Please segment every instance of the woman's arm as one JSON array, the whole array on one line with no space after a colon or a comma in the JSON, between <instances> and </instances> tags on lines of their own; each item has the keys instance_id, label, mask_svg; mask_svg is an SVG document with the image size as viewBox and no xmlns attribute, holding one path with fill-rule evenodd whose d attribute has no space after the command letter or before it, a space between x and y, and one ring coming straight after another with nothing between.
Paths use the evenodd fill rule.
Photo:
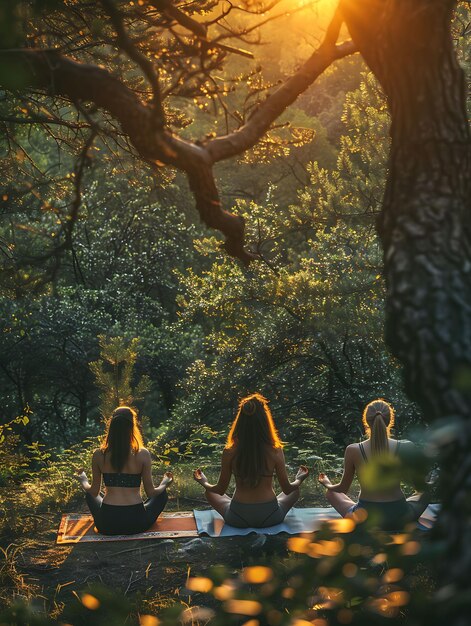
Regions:
<instances>
[{"instance_id":1,"label":"woman's arm","mask_svg":"<svg viewBox=\"0 0 471 626\"><path fill-rule=\"evenodd\" d=\"M276 475L283 493L287 495L298 489L309 473L307 467L301 466L297 473L296 478L293 482L289 482L283 450L280 448L276 450L275 467Z\"/></svg>"},{"instance_id":2,"label":"woman's arm","mask_svg":"<svg viewBox=\"0 0 471 626\"><path fill-rule=\"evenodd\" d=\"M232 460L233 454L230 449L224 449L222 454L220 475L216 484L211 485L202 471L198 468L194 473L195 480L201 484L206 490L220 495L224 495L229 485L232 473Z\"/></svg>"},{"instance_id":3,"label":"woman's arm","mask_svg":"<svg viewBox=\"0 0 471 626\"><path fill-rule=\"evenodd\" d=\"M100 449L96 449L93 454L92 459L92 483L91 486L83 469L77 470L77 475L82 487L85 491L89 492L91 496L96 497L100 493L101 485L102 471L100 467L99 462L103 457L102 453Z\"/></svg>"},{"instance_id":4,"label":"woman's arm","mask_svg":"<svg viewBox=\"0 0 471 626\"><path fill-rule=\"evenodd\" d=\"M170 485L173 480L173 476L170 472L166 472L160 484L157 488L154 486L152 474L152 459L149 451L145 448L141 448L138 453L142 461L142 480L145 492L148 498L151 498L160 494Z\"/></svg>"},{"instance_id":5,"label":"woman's arm","mask_svg":"<svg viewBox=\"0 0 471 626\"><path fill-rule=\"evenodd\" d=\"M328 490L343 493L347 493L347 492L351 485L355 474L355 466L353 460L353 448L350 444L345 450L343 474L340 482L334 485L333 485L324 473L319 476L319 482L325 486Z\"/></svg>"}]
</instances>

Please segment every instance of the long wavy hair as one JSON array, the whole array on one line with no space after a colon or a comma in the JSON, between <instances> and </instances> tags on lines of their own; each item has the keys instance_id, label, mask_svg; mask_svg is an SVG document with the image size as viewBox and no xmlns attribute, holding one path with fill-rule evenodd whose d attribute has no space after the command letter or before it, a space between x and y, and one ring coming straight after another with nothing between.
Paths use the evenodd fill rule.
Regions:
<instances>
[{"instance_id":1,"label":"long wavy hair","mask_svg":"<svg viewBox=\"0 0 471 626\"><path fill-rule=\"evenodd\" d=\"M116 472L120 472L125 465L131 452L136 453L140 448L144 447L142 436L138 422L136 411L128 406L120 406L115 409L107 424L105 437L100 449L105 453L110 452L110 462L112 467Z\"/></svg>"},{"instance_id":2,"label":"long wavy hair","mask_svg":"<svg viewBox=\"0 0 471 626\"><path fill-rule=\"evenodd\" d=\"M383 398L379 398L367 404L363 412L363 424L367 435L370 439L371 445L371 454L376 455L383 454L389 450L389 444L388 439L395 420L395 414L392 405Z\"/></svg>"},{"instance_id":3,"label":"long wavy hair","mask_svg":"<svg viewBox=\"0 0 471 626\"><path fill-rule=\"evenodd\" d=\"M282 448L283 446L274 423L273 418L266 399L260 393L254 393L242 399L239 404L238 411L228 435L226 448L230 449L236 446L236 452L233 463L234 474L245 484L251 487L255 487L259 484L262 474L267 471L265 445L274 448Z\"/></svg>"}]
</instances>

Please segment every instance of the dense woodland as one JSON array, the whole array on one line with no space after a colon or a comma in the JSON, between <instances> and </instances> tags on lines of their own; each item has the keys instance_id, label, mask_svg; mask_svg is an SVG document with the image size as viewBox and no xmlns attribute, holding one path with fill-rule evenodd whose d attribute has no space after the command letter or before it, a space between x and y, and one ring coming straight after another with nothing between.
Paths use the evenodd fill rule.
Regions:
<instances>
[{"instance_id":1,"label":"dense woodland","mask_svg":"<svg viewBox=\"0 0 471 626\"><path fill-rule=\"evenodd\" d=\"M268 397L291 462L305 460L338 470L344 445L362 438L360 415L365 402L381 395L397 408L396 436L424 440L433 416L422 401L425 385L404 372L400 346L393 355L384 338L386 288L383 249L387 224L378 232L391 157L390 116L385 92L363 57L352 49L327 67L252 147L214 165L214 178L226 210L245 219L245 248L253 259L250 263L217 233L203 210L196 182L177 162L145 155L122 121L96 103L78 97L45 93L41 85L28 85L27 72L9 55L12 48L57 49L66 56L104 67L144 100L153 96L145 59L155 58L167 127L186 141L225 135L244 125L283 81L287 81L324 40L335 7L333 2L183 2L174 3L198 24L210 24L206 44L173 14L160 10L166 2L95 3L50 1L12 2L0 8L0 115L2 188L0 194L1 311L0 358L0 484L4 546L14 541L18 523L11 495L36 489L38 510L53 511L78 502L75 486L65 469L79 459L88 459L112 407L126 401L139 409L146 441L158 461L157 472L169 463L190 467L197 455L214 464L240 397L256 390ZM471 80L471 10L468 2L459 2L452 18L453 43L468 84ZM332 611L329 623L387 623L403 617L402 609L382 617L380 609L365 618L352 613L348 622ZM410 624L420 624L425 599L411 607ZM414 584L433 589L433 576L414 573ZM457 384L469 394L469 369L462 367ZM266 621L259 624L327 624L327 621ZM2 569L2 580L14 589L10 560L10 570ZM1 599L8 605L18 592L8 590ZM180 497L191 492L182 475ZM349 37L346 27L341 27L340 41ZM364 592L348 590L350 599Z\"/></svg>"}]
</instances>

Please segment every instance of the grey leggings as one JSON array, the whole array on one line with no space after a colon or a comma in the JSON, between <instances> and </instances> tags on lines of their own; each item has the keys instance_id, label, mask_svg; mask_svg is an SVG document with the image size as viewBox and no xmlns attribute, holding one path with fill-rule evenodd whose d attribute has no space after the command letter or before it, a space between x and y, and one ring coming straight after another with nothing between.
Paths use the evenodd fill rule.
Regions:
<instances>
[{"instance_id":1,"label":"grey leggings","mask_svg":"<svg viewBox=\"0 0 471 626\"><path fill-rule=\"evenodd\" d=\"M133 534L144 532L150 528L163 510L169 498L165 489L162 493L136 505L111 505L103 502L103 497L99 495L95 497L86 492L86 500L97 529L101 534L110 535Z\"/></svg>"},{"instance_id":2,"label":"grey leggings","mask_svg":"<svg viewBox=\"0 0 471 626\"><path fill-rule=\"evenodd\" d=\"M273 526L282 522L285 517L287 512L280 505L276 498L267 502L257 503L244 503L232 500L224 515L225 524L239 528L244 528L253 527L260 528Z\"/></svg>"}]
</instances>

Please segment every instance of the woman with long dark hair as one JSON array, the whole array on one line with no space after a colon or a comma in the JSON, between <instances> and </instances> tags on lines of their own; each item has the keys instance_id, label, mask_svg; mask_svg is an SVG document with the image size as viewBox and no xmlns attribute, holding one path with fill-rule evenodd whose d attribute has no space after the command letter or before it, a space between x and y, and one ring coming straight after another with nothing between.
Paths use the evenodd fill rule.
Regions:
<instances>
[{"instance_id":1,"label":"woman with long dark hair","mask_svg":"<svg viewBox=\"0 0 471 626\"><path fill-rule=\"evenodd\" d=\"M143 532L150 528L164 508L168 499L166 488L172 483L173 475L167 471L157 489L153 484L150 452L144 447L136 413L131 407L119 406L113 413L108 423L105 438L100 448L94 451L92 459L92 484L90 485L83 469L77 471L79 481L85 493L87 504L93 516L97 530L105 535L134 534ZM148 499L144 504L140 493L141 479ZM104 498L100 493L102 478L105 488Z\"/></svg>"},{"instance_id":2,"label":"woman with long dark hair","mask_svg":"<svg viewBox=\"0 0 471 626\"><path fill-rule=\"evenodd\" d=\"M289 510L299 498L299 487L308 475L308 467L300 466L294 482L289 482L283 451L283 446L274 424L267 400L261 394L255 393L241 400L236 417L231 427L223 453L219 481L214 485L210 484L201 469L194 470L194 479L205 488L206 498L213 508L221 514L227 524L237 527L269 527L282 522ZM236 487L232 498L225 494L234 473ZM278 497L273 489L273 477L276 473L282 492Z\"/></svg>"},{"instance_id":3,"label":"woman with long dark hair","mask_svg":"<svg viewBox=\"0 0 471 626\"><path fill-rule=\"evenodd\" d=\"M333 485L325 474L319 474L319 482L327 488L326 497L330 504L344 517L359 509L365 510L377 524L387 530L398 530L406 523L418 520L428 504L428 494L424 494L417 500L406 499L402 490L399 476L388 481L387 485L372 486L371 480L365 480L363 470L370 460L387 455L398 458L396 462L400 465L400 451L413 452L415 445L409 441L401 441L391 438L391 430L394 424L394 410L391 404L381 398L368 403L363 412L363 425L368 438L362 442L349 445L345 451L343 475L339 483ZM347 494L356 472L361 488L358 502L354 502Z\"/></svg>"}]
</instances>

